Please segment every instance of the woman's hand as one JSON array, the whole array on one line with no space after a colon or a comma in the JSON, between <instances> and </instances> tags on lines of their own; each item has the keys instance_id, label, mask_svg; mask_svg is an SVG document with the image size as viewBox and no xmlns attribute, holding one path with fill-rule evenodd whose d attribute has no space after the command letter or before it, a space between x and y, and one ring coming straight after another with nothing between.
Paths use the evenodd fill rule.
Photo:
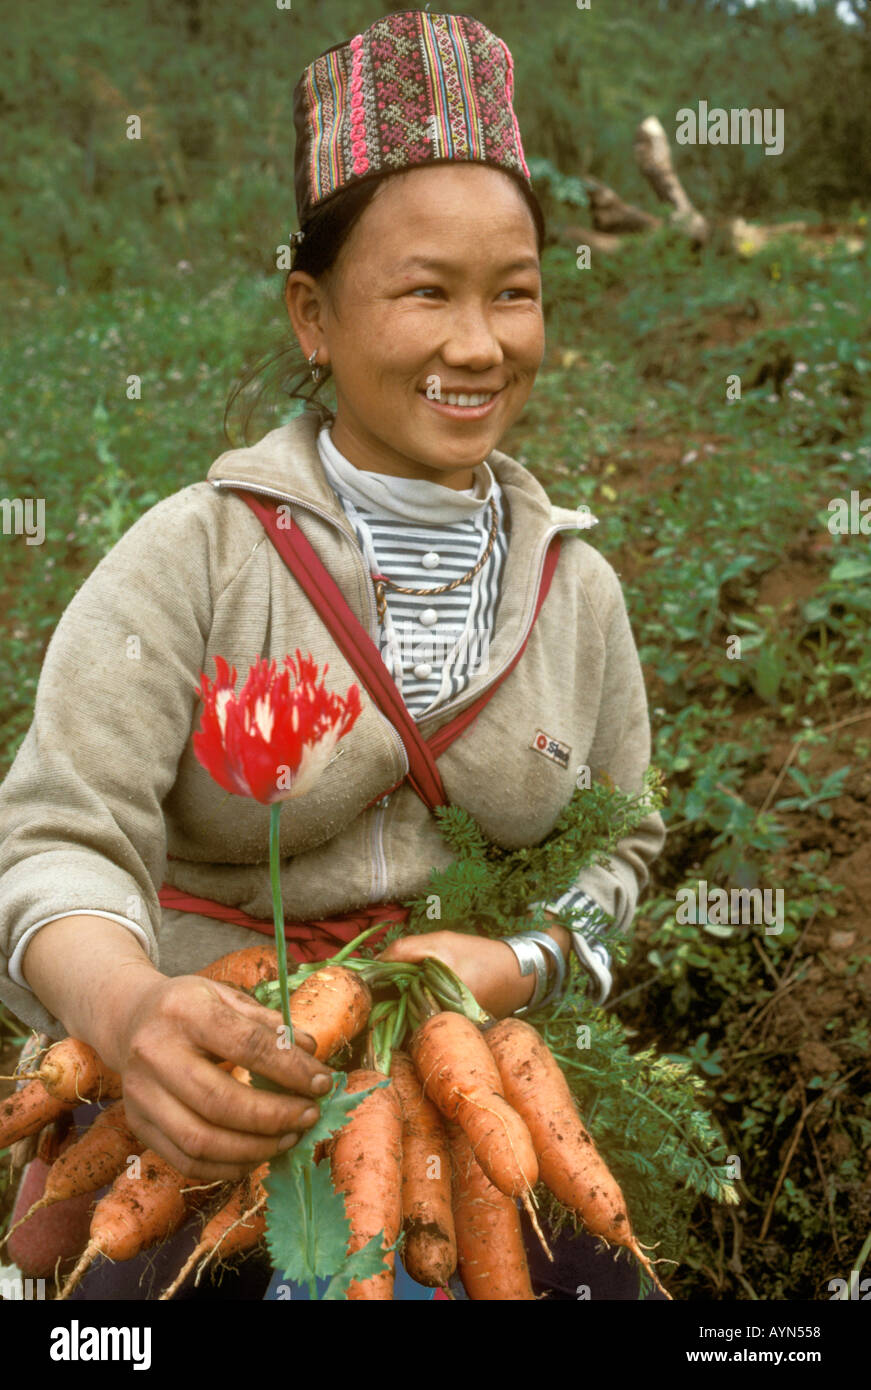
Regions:
<instances>
[{"instance_id":1,"label":"woman's hand","mask_svg":"<svg viewBox=\"0 0 871 1390\"><path fill-rule=\"evenodd\" d=\"M401 937L379 954L380 960L419 963L429 956L436 957L449 967L468 987L482 1008L495 1017L506 1017L529 1002L535 987L535 975L521 976L518 960L511 948L503 941L450 931L439 931L418 935Z\"/></svg>"},{"instance_id":2,"label":"woman's hand","mask_svg":"<svg viewBox=\"0 0 871 1390\"><path fill-rule=\"evenodd\" d=\"M113 1028L114 1043L100 1054L122 1075L126 1116L134 1132L188 1178L233 1180L292 1145L319 1116L318 1100L331 1086L332 1071L311 1055L316 1044L309 1035L295 1031L295 1047L282 1046L282 1014L264 1007L232 987L195 976L168 978L149 968L138 975L136 986L128 974L122 1021ZM291 1095L279 1095L238 1082L216 1064L224 1058L285 1086Z\"/></svg>"},{"instance_id":3,"label":"woman's hand","mask_svg":"<svg viewBox=\"0 0 871 1390\"><path fill-rule=\"evenodd\" d=\"M399 938L378 955L380 960L419 963L429 956L436 957L449 967L468 987L482 1008L495 1017L505 1018L530 1000L535 986L535 976L521 977L518 960L511 948L502 941L450 931L439 931Z\"/></svg>"}]
</instances>

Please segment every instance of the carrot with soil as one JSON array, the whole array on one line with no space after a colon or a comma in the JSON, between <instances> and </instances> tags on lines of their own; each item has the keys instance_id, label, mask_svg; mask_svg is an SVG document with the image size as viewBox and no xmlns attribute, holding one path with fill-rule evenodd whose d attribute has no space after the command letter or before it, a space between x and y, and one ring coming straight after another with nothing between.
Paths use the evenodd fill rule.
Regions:
<instances>
[{"instance_id":1,"label":"carrot with soil","mask_svg":"<svg viewBox=\"0 0 871 1390\"><path fill-rule=\"evenodd\" d=\"M244 990L252 990L261 983L278 980L278 961L275 947L267 944L257 944L224 955L200 970L196 974L214 981L230 984Z\"/></svg>"},{"instance_id":2,"label":"carrot with soil","mask_svg":"<svg viewBox=\"0 0 871 1390\"><path fill-rule=\"evenodd\" d=\"M486 1030L484 1038L496 1062L506 1098L527 1124L538 1158L542 1180L562 1204L578 1214L591 1234L630 1250L660 1290L670 1298L632 1231L623 1195L582 1122L566 1079L550 1050L533 1027L522 1020L508 1017Z\"/></svg>"},{"instance_id":3,"label":"carrot with soil","mask_svg":"<svg viewBox=\"0 0 871 1390\"><path fill-rule=\"evenodd\" d=\"M47 1091L41 1080L37 1079L30 1082L0 1103L0 1149L8 1147L38 1132L66 1111L74 1109L77 1102L70 1103L58 1099Z\"/></svg>"},{"instance_id":4,"label":"carrot with soil","mask_svg":"<svg viewBox=\"0 0 871 1390\"><path fill-rule=\"evenodd\" d=\"M49 1094L57 1100L73 1105L105 1099L117 1099L121 1094L121 1077L104 1063L93 1048L81 1040L68 1037L50 1047L45 1055L38 1070L22 1073L15 1079L41 1082Z\"/></svg>"},{"instance_id":5,"label":"carrot with soil","mask_svg":"<svg viewBox=\"0 0 871 1390\"><path fill-rule=\"evenodd\" d=\"M393 1300L395 1251L387 1249L397 1243L401 1224L402 1144L402 1117L399 1097L395 1085L379 1087L358 1106L332 1141L331 1169L334 1189L345 1195L347 1217L352 1225L347 1254L355 1253L374 1237L383 1232L382 1247L389 1268L364 1280L352 1280L347 1291L348 1300ZM379 1072L360 1069L348 1073L347 1093L364 1090L386 1080Z\"/></svg>"},{"instance_id":6,"label":"carrot with soil","mask_svg":"<svg viewBox=\"0 0 871 1390\"><path fill-rule=\"evenodd\" d=\"M268 1164L263 1164L234 1187L228 1199L205 1225L201 1238L173 1281L160 1296L161 1301L171 1299L182 1285L197 1263L203 1261L197 1276L197 1283L207 1263L220 1251L222 1259L254 1248L266 1232L265 1205L268 1197L261 1184L268 1171Z\"/></svg>"},{"instance_id":7,"label":"carrot with soil","mask_svg":"<svg viewBox=\"0 0 871 1390\"><path fill-rule=\"evenodd\" d=\"M372 1007L371 992L360 976L342 966L325 968L312 974L295 990L290 1001L290 1014L293 1025L312 1036L316 1043L315 1058L325 1061L350 1042L364 1028Z\"/></svg>"},{"instance_id":8,"label":"carrot with soil","mask_svg":"<svg viewBox=\"0 0 871 1390\"><path fill-rule=\"evenodd\" d=\"M514 1200L501 1192L491 1183L476 1160L468 1135L457 1123L448 1122L448 1129L453 1171L453 1207L460 1277L470 1300L531 1301L536 1298L530 1280L519 1214Z\"/></svg>"},{"instance_id":9,"label":"carrot with soil","mask_svg":"<svg viewBox=\"0 0 871 1390\"><path fill-rule=\"evenodd\" d=\"M528 1127L505 1098L497 1065L479 1029L462 1014L445 1012L433 1015L416 1030L409 1044L414 1064L430 1098L447 1119L457 1121L469 1136L475 1157L490 1181L506 1196L521 1198L545 1253L553 1259L536 1217L531 1195L539 1176L539 1166Z\"/></svg>"},{"instance_id":10,"label":"carrot with soil","mask_svg":"<svg viewBox=\"0 0 871 1390\"><path fill-rule=\"evenodd\" d=\"M56 1158L48 1174L43 1195L7 1233L5 1240L37 1211L76 1195L96 1191L117 1178L131 1156L142 1154L145 1146L127 1126L123 1103L119 1101L102 1112L88 1129Z\"/></svg>"},{"instance_id":11,"label":"carrot with soil","mask_svg":"<svg viewBox=\"0 0 871 1390\"><path fill-rule=\"evenodd\" d=\"M399 1097L402 1113L402 1218L406 1237L402 1259L411 1277L428 1287L444 1287L457 1267L457 1253L451 1196L451 1158L446 1132L438 1109L424 1093L422 1083L409 1057L399 1051L392 1054L391 1075Z\"/></svg>"},{"instance_id":12,"label":"carrot with soil","mask_svg":"<svg viewBox=\"0 0 871 1390\"><path fill-rule=\"evenodd\" d=\"M130 1177L126 1171L118 1177L109 1193L98 1202L91 1221L90 1240L79 1261L58 1297L65 1300L77 1286L98 1254L102 1254L114 1261L127 1261L172 1234L184 1220L188 1207L183 1192L187 1179L153 1150L145 1150L140 1157L140 1177Z\"/></svg>"}]
</instances>

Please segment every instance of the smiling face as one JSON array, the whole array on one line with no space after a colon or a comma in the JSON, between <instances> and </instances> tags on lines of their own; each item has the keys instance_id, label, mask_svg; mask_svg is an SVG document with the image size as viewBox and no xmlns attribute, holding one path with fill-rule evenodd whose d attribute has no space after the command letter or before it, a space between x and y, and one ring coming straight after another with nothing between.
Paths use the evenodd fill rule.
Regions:
<instances>
[{"instance_id":1,"label":"smiling face","mask_svg":"<svg viewBox=\"0 0 871 1390\"><path fill-rule=\"evenodd\" d=\"M317 282L305 272L292 272L287 285L288 312L306 357L317 347L319 363L330 363L338 398L332 441L351 463L367 471L430 480L459 490L473 486L471 472L496 446L528 400L544 351L544 327L535 225L525 200L509 176L479 163L430 165L384 180L352 231L331 273Z\"/></svg>"}]
</instances>

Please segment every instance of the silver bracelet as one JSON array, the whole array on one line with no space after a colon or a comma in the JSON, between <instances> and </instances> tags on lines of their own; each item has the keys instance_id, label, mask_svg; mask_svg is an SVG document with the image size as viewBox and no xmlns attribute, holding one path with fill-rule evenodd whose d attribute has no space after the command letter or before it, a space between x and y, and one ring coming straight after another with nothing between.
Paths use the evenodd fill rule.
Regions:
<instances>
[{"instance_id":1,"label":"silver bracelet","mask_svg":"<svg viewBox=\"0 0 871 1390\"><path fill-rule=\"evenodd\" d=\"M531 939L532 933L501 938L513 951L519 963L521 976L525 977L535 972L536 982L532 997L523 1011L537 1005L546 992L548 971L547 959L541 946Z\"/></svg>"},{"instance_id":2,"label":"silver bracelet","mask_svg":"<svg viewBox=\"0 0 871 1390\"><path fill-rule=\"evenodd\" d=\"M566 964L561 948L547 932L535 931L530 934L541 947L550 954L554 962L556 974L553 986L545 998L539 1001L539 1006L543 1006L559 996L562 992L565 980Z\"/></svg>"},{"instance_id":3,"label":"silver bracelet","mask_svg":"<svg viewBox=\"0 0 871 1390\"><path fill-rule=\"evenodd\" d=\"M521 976L529 975L535 968L537 977L535 991L526 1005L515 1011L514 1016L521 1016L548 1003L562 992L566 968L562 950L546 932L531 931L513 937L503 938L516 954L521 967ZM552 989L547 991L547 953L554 960L556 977Z\"/></svg>"}]
</instances>

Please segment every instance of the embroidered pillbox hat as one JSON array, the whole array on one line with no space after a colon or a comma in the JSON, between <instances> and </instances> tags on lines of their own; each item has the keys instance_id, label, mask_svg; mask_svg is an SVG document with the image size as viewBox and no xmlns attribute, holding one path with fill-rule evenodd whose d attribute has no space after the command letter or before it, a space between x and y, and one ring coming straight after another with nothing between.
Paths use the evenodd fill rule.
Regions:
<instances>
[{"instance_id":1,"label":"embroidered pillbox hat","mask_svg":"<svg viewBox=\"0 0 871 1390\"><path fill-rule=\"evenodd\" d=\"M303 228L314 210L339 191L360 180L402 171L419 165L445 161L477 161L505 170L532 187L513 106L513 60L506 44L472 16L408 10L388 14L357 35L320 55L305 69L294 91L294 120L296 132L295 187L299 224Z\"/></svg>"}]
</instances>

